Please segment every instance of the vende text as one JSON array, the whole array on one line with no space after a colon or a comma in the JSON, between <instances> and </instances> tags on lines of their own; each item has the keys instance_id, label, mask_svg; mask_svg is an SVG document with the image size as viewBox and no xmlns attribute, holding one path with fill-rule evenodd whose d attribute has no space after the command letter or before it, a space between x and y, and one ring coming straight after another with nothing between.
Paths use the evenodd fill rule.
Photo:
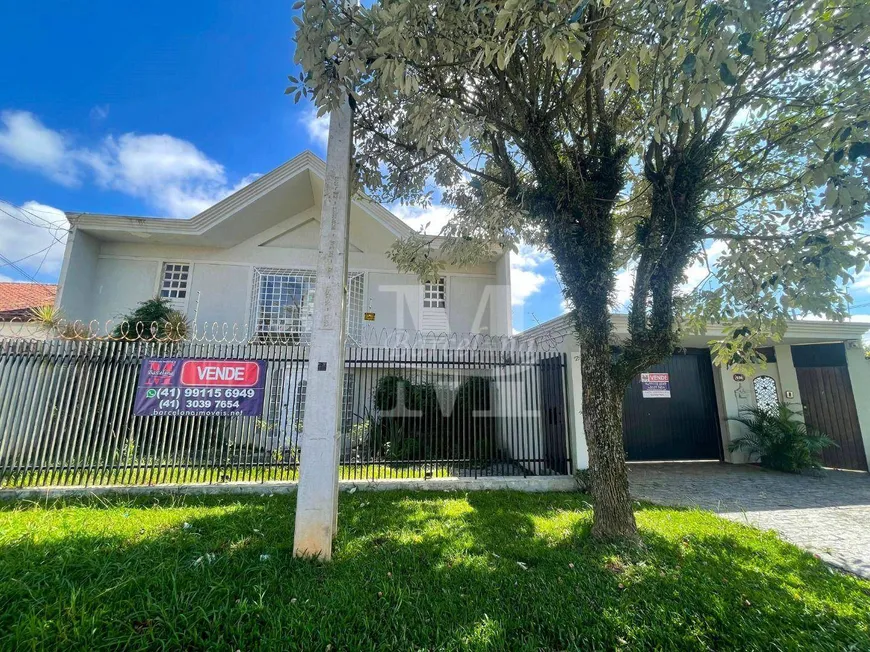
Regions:
<instances>
[{"instance_id":1,"label":"vende text","mask_svg":"<svg viewBox=\"0 0 870 652\"><path fill-rule=\"evenodd\" d=\"M237 387L251 387L256 386L259 376L259 367L256 362L246 361L188 360L183 363L181 374L181 384L187 386L214 386Z\"/></svg>"}]
</instances>

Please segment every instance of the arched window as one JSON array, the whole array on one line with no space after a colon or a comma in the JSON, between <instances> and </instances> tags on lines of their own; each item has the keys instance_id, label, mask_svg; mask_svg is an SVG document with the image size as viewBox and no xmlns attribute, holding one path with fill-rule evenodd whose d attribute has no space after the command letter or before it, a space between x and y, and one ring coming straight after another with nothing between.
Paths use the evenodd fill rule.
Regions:
<instances>
[{"instance_id":1,"label":"arched window","mask_svg":"<svg viewBox=\"0 0 870 652\"><path fill-rule=\"evenodd\" d=\"M753 385L757 407L768 413L776 412L779 401L776 382L771 376L758 376L753 381Z\"/></svg>"}]
</instances>

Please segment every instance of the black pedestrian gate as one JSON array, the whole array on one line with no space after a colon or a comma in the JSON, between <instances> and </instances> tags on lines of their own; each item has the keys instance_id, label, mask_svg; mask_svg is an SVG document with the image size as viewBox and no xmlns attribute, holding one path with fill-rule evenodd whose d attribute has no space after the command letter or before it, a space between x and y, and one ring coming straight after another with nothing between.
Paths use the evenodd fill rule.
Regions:
<instances>
[{"instance_id":1,"label":"black pedestrian gate","mask_svg":"<svg viewBox=\"0 0 870 652\"><path fill-rule=\"evenodd\" d=\"M568 454L566 436L568 429L566 415L565 388L566 358L563 353L543 358L540 363L540 375L543 437L544 443L544 464L547 469L558 474L565 473L568 463Z\"/></svg>"},{"instance_id":2,"label":"black pedestrian gate","mask_svg":"<svg viewBox=\"0 0 870 652\"><path fill-rule=\"evenodd\" d=\"M683 352L676 353L663 363L654 366L648 371L669 374L671 398L644 398L640 376L635 378L626 392L623 404L623 433L628 461L653 461L721 459L721 438L709 350L688 349Z\"/></svg>"}]
</instances>

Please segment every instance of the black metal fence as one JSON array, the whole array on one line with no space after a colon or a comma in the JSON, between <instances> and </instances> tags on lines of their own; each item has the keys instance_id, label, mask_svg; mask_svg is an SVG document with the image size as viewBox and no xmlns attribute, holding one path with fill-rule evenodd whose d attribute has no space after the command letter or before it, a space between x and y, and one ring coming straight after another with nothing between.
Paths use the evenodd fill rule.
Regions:
<instances>
[{"instance_id":1,"label":"black metal fence","mask_svg":"<svg viewBox=\"0 0 870 652\"><path fill-rule=\"evenodd\" d=\"M0 339L0 487L245 482L295 480L304 447L301 442L303 420L318 415L305 413L307 349L299 346L194 342L168 343L107 340L52 340ZM346 354L339 477L351 479L505 476L570 473L565 354L522 351L348 348ZM132 410L141 363L148 357L265 361L267 373L262 416L135 416Z\"/></svg>"}]
</instances>

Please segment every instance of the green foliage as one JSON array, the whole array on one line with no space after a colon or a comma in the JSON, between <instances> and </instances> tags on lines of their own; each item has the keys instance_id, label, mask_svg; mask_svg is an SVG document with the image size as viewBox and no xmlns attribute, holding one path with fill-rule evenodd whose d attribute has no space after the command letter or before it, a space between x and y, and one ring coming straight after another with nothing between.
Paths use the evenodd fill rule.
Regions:
<instances>
[{"instance_id":1,"label":"green foliage","mask_svg":"<svg viewBox=\"0 0 870 652\"><path fill-rule=\"evenodd\" d=\"M376 387L374 400L375 408L381 412L392 411L404 406L410 391L411 386L410 382L398 376L391 375L381 377L378 381Z\"/></svg>"},{"instance_id":2,"label":"green foliage","mask_svg":"<svg viewBox=\"0 0 870 652\"><path fill-rule=\"evenodd\" d=\"M807 469L820 469L820 454L825 448L838 445L818 429L804 423L788 403L780 402L774 411L769 412L758 407L747 408L741 412L741 416L733 420L743 424L747 433L729 443L729 450L733 452L739 450L748 453L750 460L757 459L762 466L776 470L792 473L797 473Z\"/></svg>"},{"instance_id":3,"label":"green foliage","mask_svg":"<svg viewBox=\"0 0 870 652\"><path fill-rule=\"evenodd\" d=\"M490 377L472 376L463 381L460 386L455 397L455 406L454 410L458 412L471 414L476 411L489 411L491 408L491 401L493 381Z\"/></svg>"},{"instance_id":4,"label":"green foliage","mask_svg":"<svg viewBox=\"0 0 870 652\"><path fill-rule=\"evenodd\" d=\"M583 494L528 494L502 491L457 493L359 492L339 496L340 521L332 562L324 564L297 559L291 554L295 496L235 495L197 497L160 494L139 499L103 497L10 502L0 512L0 605L0 647L12 650L176 649L255 650L552 650L867 650L870 646L870 582L830 571L821 561L772 535L698 511L647 505L636 506L643 546L622 547L591 542L589 497Z\"/></svg>"},{"instance_id":5,"label":"green foliage","mask_svg":"<svg viewBox=\"0 0 870 652\"><path fill-rule=\"evenodd\" d=\"M442 406L435 385L428 382L414 383L399 376L390 375L380 378L376 386L374 401L378 415L372 418L372 432L374 439L374 448L392 461L407 461L421 459L432 454L460 456L472 456L482 461L492 459L496 452L494 419L490 416L492 380L488 378L471 376L465 379L449 402L446 397Z\"/></svg>"},{"instance_id":6,"label":"green foliage","mask_svg":"<svg viewBox=\"0 0 870 652\"><path fill-rule=\"evenodd\" d=\"M870 255L870 244L861 224L868 208L870 119L870 58L862 52L870 35L870 5L862 0L850 0L834 5L812 1L668 0L652 3L635 0L554 1L543 6L536 0L460 1L395 0L351 7L341 0L303 0L295 38L302 75L291 75L288 94L314 99L321 114L352 96L355 108L355 160L363 187L383 199L427 204L437 189L456 210L440 241L419 234L397 244L390 253L399 266L432 278L445 263L466 263L525 241L552 250L567 293L578 314L602 307L587 300L594 291L613 292L613 277L622 267L635 274L629 352L661 350L673 340L660 337L677 322L696 333L713 321L726 326L725 337L713 347L717 362L726 363L745 345L760 347L781 336L787 320L809 312L836 319L845 315L851 300L847 287ZM605 215L582 205L585 197L612 203ZM710 271L684 286L684 272L692 265ZM600 317L584 313L578 323L592 324Z\"/></svg>"},{"instance_id":7,"label":"green foliage","mask_svg":"<svg viewBox=\"0 0 870 652\"><path fill-rule=\"evenodd\" d=\"M123 318L113 331L112 337L130 341L141 340L151 340L176 342L186 339L190 331L190 325L186 316L180 312L172 308L168 298L155 297L140 303L135 310Z\"/></svg>"},{"instance_id":8,"label":"green foliage","mask_svg":"<svg viewBox=\"0 0 870 652\"><path fill-rule=\"evenodd\" d=\"M789 320L808 313L842 319L852 300L847 289L870 256L870 240L863 227L870 197L870 96L867 91L870 74L870 3L860 0L833 3L814 0L582 0L444 0L390 0L362 5L336 0L302 0L294 38L301 75L291 75L287 93L314 101L320 114L349 102L354 110L354 159L361 186L379 199L427 205L436 194L455 211L438 238L421 232L394 244L389 254L399 268L433 279L445 265L468 265L526 242L551 252L584 354L584 398L591 411L586 422L598 501L596 532L633 533L619 423L612 417L631 378L671 354L685 330L703 334L709 322L722 324L725 336L711 345L717 364L752 361L754 350L780 340ZM617 358L609 356L617 273L633 275L626 337Z\"/></svg>"},{"instance_id":9,"label":"green foliage","mask_svg":"<svg viewBox=\"0 0 870 652\"><path fill-rule=\"evenodd\" d=\"M54 332L62 327L64 321L64 315L60 309L52 305L43 305L45 306L34 307L29 310L29 321L40 325L40 327L49 332Z\"/></svg>"}]
</instances>

